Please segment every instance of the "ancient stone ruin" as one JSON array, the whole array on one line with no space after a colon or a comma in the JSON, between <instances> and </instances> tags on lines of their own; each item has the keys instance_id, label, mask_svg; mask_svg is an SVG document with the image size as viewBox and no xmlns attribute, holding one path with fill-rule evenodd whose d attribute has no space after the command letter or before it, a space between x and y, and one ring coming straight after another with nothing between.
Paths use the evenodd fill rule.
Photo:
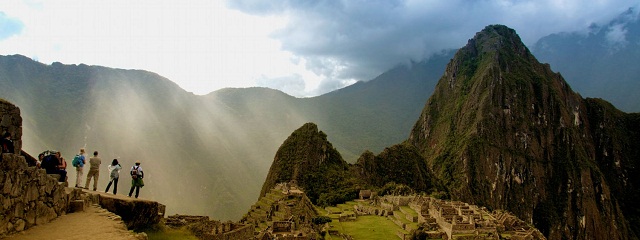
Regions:
<instances>
[{"instance_id":1,"label":"ancient stone ruin","mask_svg":"<svg viewBox=\"0 0 640 240\"><path fill-rule=\"evenodd\" d=\"M402 229L396 234L402 239L409 239L411 232L419 229L430 238L440 239L498 239L507 235L510 239L546 239L541 232L527 224L510 213L503 211L497 211L489 212L486 208L457 201L450 201L438 199L427 196L395 196L388 195L369 201L358 201L354 208L357 215L373 215L386 216Z\"/></svg>"},{"instance_id":2,"label":"ancient stone ruin","mask_svg":"<svg viewBox=\"0 0 640 240\"><path fill-rule=\"evenodd\" d=\"M243 218L240 222L246 224L254 226L255 230L255 237L258 239L273 239L300 240L315 239L316 233L313 227L312 219L317 216L312 204L301 189L295 183L279 183L266 194L266 196L260 198L257 203L252 206L250 211Z\"/></svg>"},{"instance_id":3,"label":"ancient stone ruin","mask_svg":"<svg viewBox=\"0 0 640 240\"><path fill-rule=\"evenodd\" d=\"M223 240L240 239L252 239L254 235L254 229L252 225L248 225L231 222L223 222L212 220L207 216L174 215L165 218L165 225L169 227L178 229L184 227L188 229L197 237L201 239Z\"/></svg>"}]
</instances>

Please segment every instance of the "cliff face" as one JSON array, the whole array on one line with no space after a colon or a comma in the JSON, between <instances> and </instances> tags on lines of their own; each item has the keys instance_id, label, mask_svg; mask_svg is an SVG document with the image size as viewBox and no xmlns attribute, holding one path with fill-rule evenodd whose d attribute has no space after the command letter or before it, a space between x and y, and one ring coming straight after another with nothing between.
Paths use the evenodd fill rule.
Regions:
<instances>
[{"instance_id":1,"label":"cliff face","mask_svg":"<svg viewBox=\"0 0 640 240\"><path fill-rule=\"evenodd\" d=\"M614 192L609 182L615 177L607 177L599 166L601 151L596 146L589 115L590 108L580 96L572 91L560 74L552 72L549 66L539 63L524 45L515 31L504 26L495 25L486 27L458 51L446 68L445 72L411 132L408 142L417 147L427 160L427 164L449 189L452 198L497 209L506 209L513 212L520 218L533 224L551 239L626 239L634 236L623 213L618 194Z\"/></svg>"},{"instance_id":2,"label":"cliff face","mask_svg":"<svg viewBox=\"0 0 640 240\"><path fill-rule=\"evenodd\" d=\"M597 166L604 176L609 186L614 199L620 206L636 238L640 235L640 210L637 206L636 200L640 198L640 191L637 190L640 185L640 172L638 160L640 157L640 140L640 114L636 113L630 114L624 113L616 109L609 103L599 99L586 99L585 103L587 107L591 132L594 142Z\"/></svg>"}]
</instances>

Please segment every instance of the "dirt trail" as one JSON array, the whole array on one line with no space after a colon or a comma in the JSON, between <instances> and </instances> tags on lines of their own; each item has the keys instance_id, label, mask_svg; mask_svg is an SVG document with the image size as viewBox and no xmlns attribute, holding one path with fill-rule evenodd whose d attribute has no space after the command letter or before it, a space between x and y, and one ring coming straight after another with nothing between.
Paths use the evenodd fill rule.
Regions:
<instances>
[{"instance_id":1,"label":"dirt trail","mask_svg":"<svg viewBox=\"0 0 640 240\"><path fill-rule=\"evenodd\" d=\"M104 209L94 206L90 206L83 212L70 213L57 218L49 223L33 227L21 232L8 237L5 239L18 240L32 240L36 239L65 240L91 240L114 239L133 240L138 239L135 233L128 231L120 218L116 215Z\"/></svg>"}]
</instances>

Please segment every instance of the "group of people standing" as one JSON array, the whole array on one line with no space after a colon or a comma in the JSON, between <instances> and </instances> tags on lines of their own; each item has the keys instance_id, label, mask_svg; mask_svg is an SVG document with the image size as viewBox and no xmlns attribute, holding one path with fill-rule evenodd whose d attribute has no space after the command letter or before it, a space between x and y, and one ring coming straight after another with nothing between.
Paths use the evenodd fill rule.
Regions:
<instances>
[{"instance_id":1,"label":"group of people standing","mask_svg":"<svg viewBox=\"0 0 640 240\"><path fill-rule=\"evenodd\" d=\"M63 182L67 180L67 163L59 151L45 151L39 155L38 159L35 164L37 168L44 168L48 174L56 174L60 175L59 181ZM93 157L89 158L89 171L86 178L84 189L89 189L91 179L93 179L93 191L97 190L98 181L100 173L100 166L103 160L98 156L99 152L94 150ZM131 197L135 189L135 198L138 198L140 188L144 186L144 173L140 165L140 161L136 161L135 165L131 167L130 172L132 179L132 184L128 196ZM113 159L112 163L107 168L110 176L110 180L104 192L107 193L113 184L113 194L117 194L117 189L120 171L122 168L117 159ZM72 164L76 169L76 177L75 188L82 188L80 185L84 167L87 163L85 155L85 149L81 148L79 153L75 155ZM5 132L0 140L0 162L2 159L2 153L14 153L14 146L9 133Z\"/></svg>"},{"instance_id":2,"label":"group of people standing","mask_svg":"<svg viewBox=\"0 0 640 240\"><path fill-rule=\"evenodd\" d=\"M100 167L102 160L99 156L98 151L94 151L93 156L89 158L88 163L85 156L85 149L81 148L79 153L75 155L72 164L76 169L76 175L75 188L83 188L80 184L82 179L84 167L88 164L89 166L89 170L86 177L86 182L84 186L84 189L88 189L93 178L93 191L97 190L98 181L100 173ZM131 168L130 172L132 179L132 185L128 196L131 197L135 189L135 197L138 198L139 194L139 189L144 186L143 177L144 179L144 173L140 165L140 161L136 161L135 165ZM113 194L117 193L118 182L120 175L119 173L122 168L117 159L113 159L111 163L107 168L110 178L109 182L104 192L107 193L113 184ZM60 152L56 152L56 156L60 165L57 170L53 169L52 168L51 173L62 174L64 170L64 177L60 178L66 180L66 170L61 169L66 169L66 161L60 156ZM50 169L47 169L47 173L49 173Z\"/></svg>"}]
</instances>

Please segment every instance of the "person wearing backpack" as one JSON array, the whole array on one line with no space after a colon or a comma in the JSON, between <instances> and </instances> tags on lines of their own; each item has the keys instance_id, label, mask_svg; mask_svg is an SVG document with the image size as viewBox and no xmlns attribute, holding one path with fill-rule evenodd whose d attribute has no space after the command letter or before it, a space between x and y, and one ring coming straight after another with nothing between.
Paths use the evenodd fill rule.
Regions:
<instances>
[{"instance_id":1,"label":"person wearing backpack","mask_svg":"<svg viewBox=\"0 0 640 240\"><path fill-rule=\"evenodd\" d=\"M130 172L132 179L132 185L129 193L128 196L131 197L134 190L135 189L136 191L135 198L138 198L139 194L139 189L144 186L144 184L143 180L144 174L141 167L140 166L140 161L136 161L135 165L131 168Z\"/></svg>"},{"instance_id":2,"label":"person wearing backpack","mask_svg":"<svg viewBox=\"0 0 640 240\"><path fill-rule=\"evenodd\" d=\"M112 182L114 185L113 194L115 195L117 192L117 188L119 177L119 173L122 168L117 159L113 159L112 163L108 166L108 170L110 174L110 180L106 188L105 193L108 193L110 186L111 188Z\"/></svg>"},{"instance_id":3,"label":"person wearing backpack","mask_svg":"<svg viewBox=\"0 0 640 240\"><path fill-rule=\"evenodd\" d=\"M72 160L72 165L77 168L76 169L76 182L75 187L78 188L82 188L80 185L83 172L83 168L86 162L85 163L85 158L84 153L85 155L85 149L81 148L79 153L75 156L73 162Z\"/></svg>"},{"instance_id":4,"label":"person wearing backpack","mask_svg":"<svg viewBox=\"0 0 640 240\"><path fill-rule=\"evenodd\" d=\"M93 155L94 156L89 159L90 166L89 171L87 175L86 182L84 189L88 189L90 184L91 178L93 178L94 182L93 187L93 191L96 191L99 177L99 171L101 162L101 158L99 157L98 156L98 151L94 151Z\"/></svg>"}]
</instances>

